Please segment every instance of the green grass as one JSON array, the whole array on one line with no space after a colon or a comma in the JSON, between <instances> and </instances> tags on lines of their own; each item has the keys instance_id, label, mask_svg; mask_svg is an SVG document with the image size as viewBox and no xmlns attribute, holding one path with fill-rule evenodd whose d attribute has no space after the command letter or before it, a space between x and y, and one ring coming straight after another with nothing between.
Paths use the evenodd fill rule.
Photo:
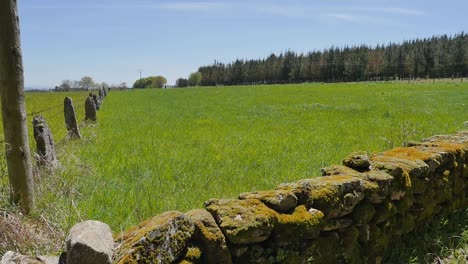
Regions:
<instances>
[{"instance_id":1,"label":"green grass","mask_svg":"<svg viewBox=\"0 0 468 264\"><path fill-rule=\"evenodd\" d=\"M63 141L66 132L62 117L50 122L63 168L52 176L37 178L38 210L59 227L65 230L81 219L97 219L107 223L117 232L163 211L172 210L186 211L193 208L200 208L208 198L234 198L242 192L273 188L280 183L319 175L321 167L339 163L350 152L361 150L373 153L399 146L411 140L418 140L435 134L452 133L464 129L463 122L468 120L468 83L348 83L344 84L315 84L151 90L111 91L98 115L98 123L82 124L81 129L84 139L80 141ZM36 111L63 102L64 93L26 93L28 111ZM0 193L6 194L6 176L0 179ZM81 93L70 96L76 101L84 101L86 94ZM81 107L79 120L83 119Z\"/></svg>"}]
</instances>

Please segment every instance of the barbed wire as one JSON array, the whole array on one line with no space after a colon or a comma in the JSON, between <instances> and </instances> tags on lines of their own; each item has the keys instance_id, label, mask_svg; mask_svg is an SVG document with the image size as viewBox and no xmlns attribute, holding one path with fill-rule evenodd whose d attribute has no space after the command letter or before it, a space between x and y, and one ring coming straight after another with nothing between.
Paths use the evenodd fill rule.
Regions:
<instances>
[{"instance_id":1,"label":"barbed wire","mask_svg":"<svg viewBox=\"0 0 468 264\"><path fill-rule=\"evenodd\" d=\"M62 104L54 106L53 106L49 108L37 111L34 111L27 114L27 116L34 116L59 107L64 105ZM47 120L49 120L53 119L62 114L64 114L63 111L58 111L60 112L56 112L50 116L45 116L43 117ZM82 109L80 108L84 107L84 103L81 104L76 106L74 106L75 111L77 109Z\"/></svg>"},{"instance_id":2,"label":"barbed wire","mask_svg":"<svg viewBox=\"0 0 468 264\"><path fill-rule=\"evenodd\" d=\"M27 114L27 116L30 116L39 114L44 112L49 111L53 109L57 108L61 106L63 106L63 104L58 104L60 105L57 105L50 107L49 108L37 111L33 111L33 112Z\"/></svg>"}]
</instances>

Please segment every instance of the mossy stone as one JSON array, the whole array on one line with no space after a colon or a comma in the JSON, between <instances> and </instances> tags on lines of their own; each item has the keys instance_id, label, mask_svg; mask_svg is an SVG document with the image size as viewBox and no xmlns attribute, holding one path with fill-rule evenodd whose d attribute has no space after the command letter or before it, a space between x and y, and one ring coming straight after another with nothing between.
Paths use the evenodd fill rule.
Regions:
<instances>
[{"instance_id":1,"label":"mossy stone","mask_svg":"<svg viewBox=\"0 0 468 264\"><path fill-rule=\"evenodd\" d=\"M212 214L218 225L228 240L234 244L249 244L263 242L268 238L278 221L278 213L269 208L258 200L254 199L239 200L229 199L224 200L212 199L205 203L205 209Z\"/></svg>"},{"instance_id":2,"label":"mossy stone","mask_svg":"<svg viewBox=\"0 0 468 264\"><path fill-rule=\"evenodd\" d=\"M376 212L375 208L374 207L371 203L367 202L363 202L356 206L351 216L352 219L356 225L360 225L365 224L371 221Z\"/></svg>"},{"instance_id":3,"label":"mossy stone","mask_svg":"<svg viewBox=\"0 0 468 264\"><path fill-rule=\"evenodd\" d=\"M371 224L368 230L368 239L363 246L363 254L370 260L375 260L377 257L385 255L388 249L389 244L391 235L384 232L380 229L377 225Z\"/></svg>"},{"instance_id":4,"label":"mossy stone","mask_svg":"<svg viewBox=\"0 0 468 264\"><path fill-rule=\"evenodd\" d=\"M415 229L416 225L416 216L412 214L408 213L404 214L397 214L395 217L395 223L392 227L392 234L397 235L402 235L407 234L411 232Z\"/></svg>"},{"instance_id":5,"label":"mossy stone","mask_svg":"<svg viewBox=\"0 0 468 264\"><path fill-rule=\"evenodd\" d=\"M359 264L363 262L361 255L360 249L360 245L358 241L359 235L359 230L355 227L349 227L338 233L341 239L341 243L342 253L345 263L354 264Z\"/></svg>"},{"instance_id":6,"label":"mossy stone","mask_svg":"<svg viewBox=\"0 0 468 264\"><path fill-rule=\"evenodd\" d=\"M324 223L321 229L323 231L333 231L346 228L352 225L353 223L353 221L349 218L343 217L345 218L341 218L327 219Z\"/></svg>"},{"instance_id":7,"label":"mossy stone","mask_svg":"<svg viewBox=\"0 0 468 264\"><path fill-rule=\"evenodd\" d=\"M313 209L309 210L303 205L296 208L292 214L280 214L278 218L279 220L277 227L275 229L275 242L279 245L287 245L296 243L297 241L302 242L306 240L315 238L319 235L321 227L323 223L323 218L324 216L322 212Z\"/></svg>"},{"instance_id":8,"label":"mossy stone","mask_svg":"<svg viewBox=\"0 0 468 264\"><path fill-rule=\"evenodd\" d=\"M264 191L244 193L240 194L239 199L258 199L270 208L280 213L287 213L292 211L297 205L297 198L293 192L288 190L273 190L269 191Z\"/></svg>"},{"instance_id":9,"label":"mossy stone","mask_svg":"<svg viewBox=\"0 0 468 264\"><path fill-rule=\"evenodd\" d=\"M397 208L394 204L394 203L389 200L387 200L380 204L375 206L375 213L372 219L373 224L374 223L381 223L385 221L397 213Z\"/></svg>"},{"instance_id":10,"label":"mossy stone","mask_svg":"<svg viewBox=\"0 0 468 264\"><path fill-rule=\"evenodd\" d=\"M340 249L340 238L336 232L326 232L318 237L316 240L311 241L312 245L307 251L308 257L308 263L320 263L329 264L338 263L341 255Z\"/></svg>"},{"instance_id":11,"label":"mossy stone","mask_svg":"<svg viewBox=\"0 0 468 264\"><path fill-rule=\"evenodd\" d=\"M224 263L228 264L231 263L231 255L229 250L227 246L225 238L221 230L218 226L215 220L211 214L207 211L203 209L196 209L186 213L186 216L190 218L193 222L195 227L195 231L192 240L193 241L201 245L202 251L204 252L203 257L203 263Z\"/></svg>"},{"instance_id":12,"label":"mossy stone","mask_svg":"<svg viewBox=\"0 0 468 264\"><path fill-rule=\"evenodd\" d=\"M341 161L343 165L361 172L364 171L368 171L370 168L370 162L367 153L363 152L356 152L349 154L346 158Z\"/></svg>"},{"instance_id":13,"label":"mossy stone","mask_svg":"<svg viewBox=\"0 0 468 264\"><path fill-rule=\"evenodd\" d=\"M179 264L202 264L207 262L202 261L202 253L201 249L197 247L192 245L192 246L187 247L187 249L184 254L182 258L174 263ZM217 263L221 263L219 262L214 262Z\"/></svg>"},{"instance_id":14,"label":"mossy stone","mask_svg":"<svg viewBox=\"0 0 468 264\"><path fill-rule=\"evenodd\" d=\"M311 179L305 179L293 183L280 185L277 189L287 189L293 191L299 199L300 203L304 204L309 208L313 207L323 212L327 219L340 217L351 213L354 208L364 197L365 186L363 180L356 177L335 175L337 176L318 177Z\"/></svg>"},{"instance_id":15,"label":"mossy stone","mask_svg":"<svg viewBox=\"0 0 468 264\"><path fill-rule=\"evenodd\" d=\"M413 204L413 201L412 196L408 195L407 195L398 201L395 201L395 205L397 209L398 213L402 214L409 210Z\"/></svg>"},{"instance_id":16,"label":"mossy stone","mask_svg":"<svg viewBox=\"0 0 468 264\"><path fill-rule=\"evenodd\" d=\"M173 211L164 213L146 221L137 226L130 229L117 236L115 241L118 246L114 263L169 263L178 259L184 251L189 240L192 236L194 232L194 224L190 219L180 212Z\"/></svg>"},{"instance_id":17,"label":"mossy stone","mask_svg":"<svg viewBox=\"0 0 468 264\"><path fill-rule=\"evenodd\" d=\"M336 175L347 176L351 176L358 177L362 174L361 173L351 168L345 166L339 165L330 165L332 166L325 167L321 169L322 175L323 176L332 176Z\"/></svg>"},{"instance_id":18,"label":"mossy stone","mask_svg":"<svg viewBox=\"0 0 468 264\"><path fill-rule=\"evenodd\" d=\"M429 167L424 161L417 159L411 159L405 156L396 155L392 152L385 152L379 155L375 155L370 158L372 166L375 169L387 171L390 175L394 176L396 180L401 179L401 183L406 185L407 188L411 186L405 182L405 179L402 179L402 173L405 172L412 178L414 177L421 178L427 178L429 174Z\"/></svg>"}]
</instances>

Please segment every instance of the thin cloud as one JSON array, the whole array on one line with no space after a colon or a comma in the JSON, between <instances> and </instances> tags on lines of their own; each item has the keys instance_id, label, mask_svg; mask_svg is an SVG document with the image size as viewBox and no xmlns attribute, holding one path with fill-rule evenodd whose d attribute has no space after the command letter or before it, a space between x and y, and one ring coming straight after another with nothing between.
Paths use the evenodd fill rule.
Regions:
<instances>
[{"instance_id":1,"label":"thin cloud","mask_svg":"<svg viewBox=\"0 0 468 264\"><path fill-rule=\"evenodd\" d=\"M328 17L333 18L344 21L351 22L355 22L359 21L359 17L355 16L355 15L340 13L330 13L325 15Z\"/></svg>"},{"instance_id":2,"label":"thin cloud","mask_svg":"<svg viewBox=\"0 0 468 264\"><path fill-rule=\"evenodd\" d=\"M183 11L186 10L204 10L206 11L211 10L220 9L228 7L228 5L223 3L203 2L173 2L169 3L157 5L154 5L155 8L167 9Z\"/></svg>"},{"instance_id":3,"label":"thin cloud","mask_svg":"<svg viewBox=\"0 0 468 264\"><path fill-rule=\"evenodd\" d=\"M37 4L33 5L25 6L25 8L36 9L162 9L180 11L189 11L193 10L198 11L208 11L212 10L226 8L230 6L225 3L203 2L204 1L194 2L175 2L161 3L147 3L121 4L117 3L107 4L74 4L38 5Z\"/></svg>"},{"instance_id":4,"label":"thin cloud","mask_svg":"<svg viewBox=\"0 0 468 264\"><path fill-rule=\"evenodd\" d=\"M424 11L420 10L404 8L396 7L371 7L369 8L350 8L350 10L363 11L370 11L384 13L392 14L409 15L418 15L418 16L427 14Z\"/></svg>"}]
</instances>

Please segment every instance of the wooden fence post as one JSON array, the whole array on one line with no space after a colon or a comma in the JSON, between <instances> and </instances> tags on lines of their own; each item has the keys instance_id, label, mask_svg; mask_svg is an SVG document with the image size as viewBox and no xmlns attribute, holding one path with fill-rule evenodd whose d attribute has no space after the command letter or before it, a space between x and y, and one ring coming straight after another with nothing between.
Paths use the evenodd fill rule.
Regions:
<instances>
[{"instance_id":1,"label":"wooden fence post","mask_svg":"<svg viewBox=\"0 0 468 264\"><path fill-rule=\"evenodd\" d=\"M96 107L95 102L91 93L90 93L85 102L85 120L97 121L96 114Z\"/></svg>"},{"instance_id":2,"label":"wooden fence post","mask_svg":"<svg viewBox=\"0 0 468 264\"><path fill-rule=\"evenodd\" d=\"M9 179L10 191L10 202L14 204L19 204L24 213L29 213L34 207L34 194L31 159L30 152L26 119L26 112L24 100L24 84L22 54L20 42L20 33L17 0L5 0L0 2L0 85L2 116L5 141L5 153Z\"/></svg>"},{"instance_id":3,"label":"wooden fence post","mask_svg":"<svg viewBox=\"0 0 468 264\"><path fill-rule=\"evenodd\" d=\"M41 166L45 166L50 168L54 168L58 165L58 161L56 155L54 143L52 134L50 130L44 117L40 115L33 117L33 122L34 136L36 143L37 150L36 151L38 163Z\"/></svg>"},{"instance_id":4,"label":"wooden fence post","mask_svg":"<svg viewBox=\"0 0 468 264\"><path fill-rule=\"evenodd\" d=\"M70 97L66 97L64 101L64 111L66 127L68 132L69 138L74 139L81 139L81 136L79 131L78 128L76 120L76 115L72 100Z\"/></svg>"}]
</instances>

